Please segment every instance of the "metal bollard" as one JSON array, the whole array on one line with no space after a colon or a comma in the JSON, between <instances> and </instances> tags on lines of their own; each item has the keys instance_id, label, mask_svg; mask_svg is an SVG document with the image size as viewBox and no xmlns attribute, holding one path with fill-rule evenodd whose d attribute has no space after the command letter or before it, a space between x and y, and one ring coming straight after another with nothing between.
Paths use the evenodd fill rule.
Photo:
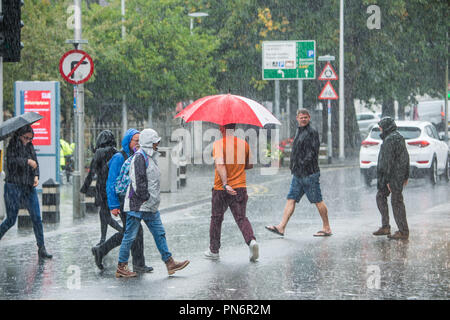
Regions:
<instances>
[{"instance_id":1,"label":"metal bollard","mask_svg":"<svg viewBox=\"0 0 450 320\"><path fill-rule=\"evenodd\" d=\"M328 149L327 144L322 144L320 145L319 154L319 163L322 164L329 164L330 162L330 160L328 156Z\"/></svg>"},{"instance_id":2,"label":"metal bollard","mask_svg":"<svg viewBox=\"0 0 450 320\"><path fill-rule=\"evenodd\" d=\"M181 156L179 162L179 176L180 186L182 187L186 186L186 181L187 163L186 158L183 156Z\"/></svg>"},{"instance_id":3,"label":"metal bollard","mask_svg":"<svg viewBox=\"0 0 450 320\"><path fill-rule=\"evenodd\" d=\"M42 218L43 223L56 223L60 221L60 187L59 183L50 179L43 183L42 188Z\"/></svg>"},{"instance_id":4,"label":"metal bollard","mask_svg":"<svg viewBox=\"0 0 450 320\"><path fill-rule=\"evenodd\" d=\"M89 213L97 213L97 207L95 203L95 197L97 177L95 176L91 183L85 196L85 200L84 202L86 207L86 211Z\"/></svg>"},{"instance_id":5,"label":"metal bollard","mask_svg":"<svg viewBox=\"0 0 450 320\"><path fill-rule=\"evenodd\" d=\"M25 208L25 204L21 202L20 204L17 221L17 225L19 229L24 228L28 228L32 227L32 221L27 209Z\"/></svg>"}]
</instances>

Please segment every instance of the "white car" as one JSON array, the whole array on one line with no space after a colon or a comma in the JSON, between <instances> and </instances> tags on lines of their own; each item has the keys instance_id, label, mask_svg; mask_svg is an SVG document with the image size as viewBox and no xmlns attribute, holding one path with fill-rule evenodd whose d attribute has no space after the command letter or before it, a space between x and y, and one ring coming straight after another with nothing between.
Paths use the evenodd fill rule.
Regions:
<instances>
[{"instance_id":1,"label":"white car","mask_svg":"<svg viewBox=\"0 0 450 320\"><path fill-rule=\"evenodd\" d=\"M438 177L440 174L448 183L450 175L449 167L450 157L450 153L449 148L446 142L440 140L436 129L430 122L422 121L396 121L397 129L404 138L410 158L410 178L420 178L424 177L429 179L433 185L437 183ZM380 137L380 130L378 125L372 128L367 137L361 144L360 155L360 170L366 185L370 186L372 179L375 179L377 174L377 164L380 147L383 141Z\"/></svg>"}]
</instances>

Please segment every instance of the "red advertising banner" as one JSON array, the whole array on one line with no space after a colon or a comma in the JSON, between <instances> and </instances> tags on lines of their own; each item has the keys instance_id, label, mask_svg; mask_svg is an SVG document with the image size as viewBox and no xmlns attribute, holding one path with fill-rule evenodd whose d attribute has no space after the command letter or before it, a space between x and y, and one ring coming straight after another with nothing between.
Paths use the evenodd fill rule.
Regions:
<instances>
[{"instance_id":1,"label":"red advertising banner","mask_svg":"<svg viewBox=\"0 0 450 320\"><path fill-rule=\"evenodd\" d=\"M24 93L24 112L34 112L38 113L44 117L44 118L39 121L32 124L32 126L34 133L33 145L37 146L40 145L44 146L51 145L51 91L31 90L25 90Z\"/></svg>"}]
</instances>

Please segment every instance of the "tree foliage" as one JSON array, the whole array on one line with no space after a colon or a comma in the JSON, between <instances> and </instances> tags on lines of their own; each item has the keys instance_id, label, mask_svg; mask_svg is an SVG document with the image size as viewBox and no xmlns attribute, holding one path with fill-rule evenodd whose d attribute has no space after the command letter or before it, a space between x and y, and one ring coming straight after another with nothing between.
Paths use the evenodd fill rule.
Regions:
<instances>
[{"instance_id":1,"label":"tree foliage","mask_svg":"<svg viewBox=\"0 0 450 320\"><path fill-rule=\"evenodd\" d=\"M218 44L217 40L205 34L190 34L188 14L181 1L173 0L158 1L152 0L128 1L125 20L126 33L123 40L121 33L122 26L119 0L113 2L107 7L92 5L86 18L89 28L85 34L92 40L90 46L96 62L96 79L89 87L93 94L88 104L94 104L98 101L118 105L125 93L127 104L134 108L134 113L142 115L150 106L155 110L174 109L176 102L211 93L216 91L213 85L216 66L212 53Z\"/></svg>"},{"instance_id":2,"label":"tree foliage","mask_svg":"<svg viewBox=\"0 0 450 320\"><path fill-rule=\"evenodd\" d=\"M122 98L125 94L131 117L145 118L149 107L157 114L174 108L176 102L196 99L208 94L229 92L246 96L260 101L273 99L273 81L263 81L261 74L262 42L278 40L316 40L316 56L329 54L337 57L332 66L339 71L339 0L126 0L125 39L121 35L122 20L119 0L110 0L108 6L99 6L98 1L90 0L83 5L83 37L90 42L82 48L94 58L95 74L85 86L87 115L98 120L118 120ZM404 106L423 94L439 97L445 92L444 76L445 62L448 57L447 32L449 26L447 2L442 0L345 0L345 54L344 58L345 80L345 140L349 149L359 150L358 131L353 104L354 99L383 104L383 114L393 115L393 100L400 101L399 115L404 116ZM17 80L58 80L62 82L62 109L64 121L71 121L73 87L62 80L58 71L58 62L63 53L73 48L63 42L73 37L73 31L66 27L71 14L67 9L74 1L28 0L22 10L25 26L22 31L22 41L25 45L20 63L6 63L4 69L4 98L6 110L13 110L13 82ZM311 108L320 102L317 97L324 84L319 80L304 81L304 106ZM381 28L368 29L368 21L372 14L366 10L371 4L380 7ZM188 12L205 11L210 16L194 19L194 29L190 33ZM338 132L337 103L333 103L332 130ZM296 85L291 85L291 102L294 107L297 103ZM282 102L286 97L286 80L281 84ZM317 76L324 65L317 62ZM338 142L336 133L333 143L336 148ZM332 83L337 89L339 81Z\"/></svg>"}]
</instances>

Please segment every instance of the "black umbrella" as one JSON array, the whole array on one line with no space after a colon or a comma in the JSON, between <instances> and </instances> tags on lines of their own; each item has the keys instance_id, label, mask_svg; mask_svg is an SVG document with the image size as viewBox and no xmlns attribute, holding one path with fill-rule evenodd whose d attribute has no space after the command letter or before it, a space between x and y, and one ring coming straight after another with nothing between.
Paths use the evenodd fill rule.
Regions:
<instances>
[{"instance_id":1,"label":"black umbrella","mask_svg":"<svg viewBox=\"0 0 450 320\"><path fill-rule=\"evenodd\" d=\"M27 125L30 125L35 122L43 118L44 117L35 112L28 112L23 114L9 119L4 122L0 125L0 141L5 139L11 134L21 128Z\"/></svg>"}]
</instances>

